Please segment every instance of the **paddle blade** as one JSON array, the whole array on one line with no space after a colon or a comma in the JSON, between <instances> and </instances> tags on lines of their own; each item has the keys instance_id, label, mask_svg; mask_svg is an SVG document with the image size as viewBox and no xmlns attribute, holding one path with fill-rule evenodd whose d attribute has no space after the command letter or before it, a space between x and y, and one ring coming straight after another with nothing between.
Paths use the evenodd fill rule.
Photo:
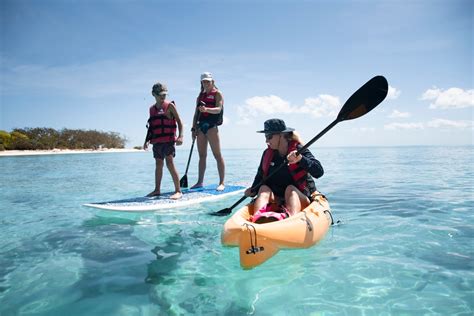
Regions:
<instances>
[{"instance_id":1,"label":"paddle blade","mask_svg":"<svg viewBox=\"0 0 474 316\"><path fill-rule=\"evenodd\" d=\"M180 183L180 187L183 188L187 188L188 186L188 182L187 175L185 175L181 178Z\"/></svg>"},{"instance_id":2,"label":"paddle blade","mask_svg":"<svg viewBox=\"0 0 474 316\"><path fill-rule=\"evenodd\" d=\"M373 109L384 100L388 92L388 83L385 77L381 76L376 76L366 83L360 88L346 101L338 115L337 121L341 121L354 119L364 115Z\"/></svg>"},{"instance_id":3,"label":"paddle blade","mask_svg":"<svg viewBox=\"0 0 474 316\"><path fill-rule=\"evenodd\" d=\"M226 208L224 209L223 209L217 212L209 213L209 215L216 216L224 216L229 215L232 211L232 209L230 208Z\"/></svg>"}]
</instances>

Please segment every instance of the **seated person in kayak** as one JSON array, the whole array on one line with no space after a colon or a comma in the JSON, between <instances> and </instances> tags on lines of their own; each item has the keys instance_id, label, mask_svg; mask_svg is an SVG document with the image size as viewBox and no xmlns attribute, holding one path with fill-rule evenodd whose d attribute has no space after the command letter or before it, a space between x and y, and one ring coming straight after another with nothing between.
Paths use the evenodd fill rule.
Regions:
<instances>
[{"instance_id":1,"label":"seated person in kayak","mask_svg":"<svg viewBox=\"0 0 474 316\"><path fill-rule=\"evenodd\" d=\"M280 119L271 119L264 122L264 130L257 133L264 133L268 147L263 153L258 171L251 188L245 191L246 196L257 196L254 202L254 214L250 220L257 223L264 223L284 219L297 213L309 205L312 194L317 190L312 176L319 179L324 172L320 163L307 148L297 156L297 150L303 146L299 136L292 128L287 128L285 122ZM288 162L286 166L281 166L285 161L285 157ZM264 179L275 171L276 173L267 179Z\"/></svg>"}]
</instances>

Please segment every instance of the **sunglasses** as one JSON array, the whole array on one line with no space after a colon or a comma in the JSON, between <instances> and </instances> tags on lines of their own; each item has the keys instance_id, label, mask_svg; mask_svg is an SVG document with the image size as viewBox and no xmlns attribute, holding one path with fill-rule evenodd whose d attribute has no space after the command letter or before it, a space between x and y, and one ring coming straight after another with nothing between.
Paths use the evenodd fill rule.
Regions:
<instances>
[{"instance_id":1,"label":"sunglasses","mask_svg":"<svg viewBox=\"0 0 474 316\"><path fill-rule=\"evenodd\" d=\"M274 135L277 135L273 133L266 133L265 136L266 140L268 140L272 139Z\"/></svg>"}]
</instances>

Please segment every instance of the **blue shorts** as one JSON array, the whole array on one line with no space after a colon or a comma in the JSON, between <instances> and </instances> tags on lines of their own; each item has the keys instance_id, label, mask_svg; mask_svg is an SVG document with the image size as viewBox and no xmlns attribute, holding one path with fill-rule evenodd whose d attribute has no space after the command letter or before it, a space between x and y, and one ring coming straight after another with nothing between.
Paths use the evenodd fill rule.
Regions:
<instances>
[{"instance_id":1,"label":"blue shorts","mask_svg":"<svg viewBox=\"0 0 474 316\"><path fill-rule=\"evenodd\" d=\"M153 155L155 159L159 159L163 160L167 156L173 155L171 156L175 158L175 147L174 142L170 142L168 143L157 143L153 144Z\"/></svg>"}]
</instances>

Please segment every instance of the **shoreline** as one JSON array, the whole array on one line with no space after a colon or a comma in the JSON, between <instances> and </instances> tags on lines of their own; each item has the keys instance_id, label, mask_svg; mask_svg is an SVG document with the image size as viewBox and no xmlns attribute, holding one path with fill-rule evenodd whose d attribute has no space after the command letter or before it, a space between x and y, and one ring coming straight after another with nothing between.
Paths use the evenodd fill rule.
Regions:
<instances>
[{"instance_id":1,"label":"shoreline","mask_svg":"<svg viewBox=\"0 0 474 316\"><path fill-rule=\"evenodd\" d=\"M70 149L64 149L42 150L10 150L0 151L0 157L23 156L49 155L66 154L84 154L107 153L124 153L141 152L145 152L145 150L141 150L129 148L122 149L97 149L99 150L85 149L78 150Z\"/></svg>"}]
</instances>

